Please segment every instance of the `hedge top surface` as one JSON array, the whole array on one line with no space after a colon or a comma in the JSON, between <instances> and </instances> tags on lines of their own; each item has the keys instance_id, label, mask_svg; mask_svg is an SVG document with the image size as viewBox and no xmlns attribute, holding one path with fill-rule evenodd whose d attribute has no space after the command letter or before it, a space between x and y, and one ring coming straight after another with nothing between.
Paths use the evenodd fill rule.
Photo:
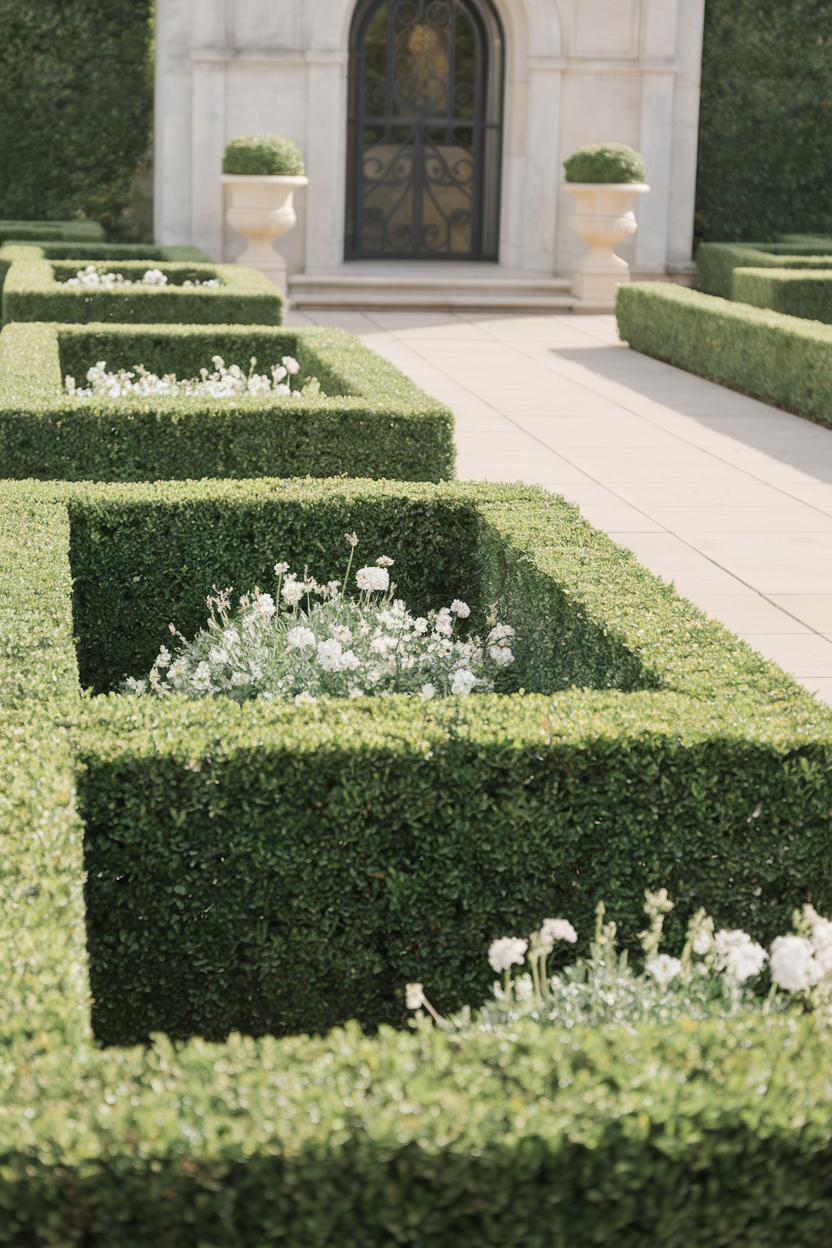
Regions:
<instances>
[{"instance_id":1,"label":"hedge top surface","mask_svg":"<svg viewBox=\"0 0 832 1248\"><path fill-rule=\"evenodd\" d=\"M274 134L263 134L236 138L229 142L225 150L223 161L223 173L230 175L279 176L301 176L305 174L305 166L300 149L294 141L285 136Z\"/></svg>"},{"instance_id":2,"label":"hedge top surface","mask_svg":"<svg viewBox=\"0 0 832 1248\"><path fill-rule=\"evenodd\" d=\"M12 260L3 283L3 321L73 321L77 320L150 321L155 317L175 325L203 315L222 323L239 319L250 323L280 324L282 301L278 291L265 275L256 270L235 265L226 265L105 258L94 265L102 271L119 273L134 284L105 289L67 286L63 284L92 261L64 260ZM142 275L150 268L157 268L169 278L166 285L141 284ZM216 287L182 285L186 280L203 282L210 279L220 282Z\"/></svg>"},{"instance_id":3,"label":"hedge top surface","mask_svg":"<svg viewBox=\"0 0 832 1248\"><path fill-rule=\"evenodd\" d=\"M636 659L639 672L635 687L647 691L639 696L587 689L577 698L586 711L568 716L552 729L557 735L579 736L588 729L613 737L626 721L634 731L644 731L647 723L690 740L716 730L803 739L832 729L832 716L791 679L637 563L634 557L585 523L574 508L537 488L467 483L433 484L306 479L296 480L165 482L146 484L6 484L1 497L9 501L41 498L43 506L62 504L108 523L106 517L151 515L204 514L207 519L218 508L253 509L257 513L290 508L308 515L333 513L338 528L348 530L362 510L376 505L430 507L432 515L465 511L485 534L493 534L532 577L542 578L568 599L571 611ZM526 716L523 699L508 713L520 731L538 731L537 708ZM645 705L628 714L627 701L657 698L655 715L645 717ZM472 717L485 726L490 695L479 696ZM368 716L384 718L385 698ZM504 701L494 694L495 714L501 718ZM369 722L363 709L356 714L356 723ZM405 718L411 717L410 700L403 700ZM312 733L330 732L324 721ZM699 708L690 699L703 700Z\"/></svg>"},{"instance_id":4,"label":"hedge top surface","mask_svg":"<svg viewBox=\"0 0 832 1248\"><path fill-rule=\"evenodd\" d=\"M175 371L181 376L210 364L212 355L221 354L228 365L236 363L247 369L254 354L259 366L267 368L287 354L296 355L304 372L319 377L324 394L295 401L291 410L330 408L398 412L448 413L443 405L429 397L386 360L366 348L351 335L339 329L279 327L264 325L180 325L88 323L83 325L16 322L5 326L0 334L0 410L25 404L66 405L63 381L66 371L81 376L96 360L105 359L110 367L130 368L139 362L156 371ZM205 399L178 397L119 400L119 410L150 405L154 410L195 410L206 405ZM261 409L275 402L267 396L234 400L235 408ZM74 399L73 405L102 406L102 399Z\"/></svg>"},{"instance_id":5,"label":"hedge top surface","mask_svg":"<svg viewBox=\"0 0 832 1248\"><path fill-rule=\"evenodd\" d=\"M646 179L645 161L639 152L623 143L599 143L579 148L564 161L566 182L608 184L644 183Z\"/></svg>"},{"instance_id":6,"label":"hedge top surface","mask_svg":"<svg viewBox=\"0 0 832 1248\"><path fill-rule=\"evenodd\" d=\"M0 248L0 262L48 260L46 261L78 261L79 269L90 262L113 260L134 260L200 263L211 264L210 258L202 249L187 245L158 246L149 244L96 242L92 241L55 241L29 242L7 241Z\"/></svg>"},{"instance_id":7,"label":"hedge top surface","mask_svg":"<svg viewBox=\"0 0 832 1248\"><path fill-rule=\"evenodd\" d=\"M103 228L97 221L46 221L24 220L0 220L0 243L15 241L47 240L89 242L104 241L105 235Z\"/></svg>"},{"instance_id":8,"label":"hedge top surface","mask_svg":"<svg viewBox=\"0 0 832 1248\"><path fill-rule=\"evenodd\" d=\"M703 242L696 248L696 263L700 287L706 293L732 299L734 295L733 284L734 270L740 267L768 267L802 269L829 268L832 243L828 243L827 251L823 251L823 239L809 239L805 242L755 243L729 243Z\"/></svg>"}]
</instances>

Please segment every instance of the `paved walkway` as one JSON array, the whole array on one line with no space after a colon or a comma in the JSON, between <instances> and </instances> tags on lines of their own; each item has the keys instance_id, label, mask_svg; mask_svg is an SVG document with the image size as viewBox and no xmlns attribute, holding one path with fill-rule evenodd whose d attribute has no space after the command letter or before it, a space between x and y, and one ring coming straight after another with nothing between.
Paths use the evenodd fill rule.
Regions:
<instances>
[{"instance_id":1,"label":"paved walkway","mask_svg":"<svg viewBox=\"0 0 832 1248\"><path fill-rule=\"evenodd\" d=\"M347 327L456 412L459 478L539 483L577 504L587 519L637 554L641 561L832 704L832 432L632 351L618 342L613 317L327 312L294 320Z\"/></svg>"}]
</instances>

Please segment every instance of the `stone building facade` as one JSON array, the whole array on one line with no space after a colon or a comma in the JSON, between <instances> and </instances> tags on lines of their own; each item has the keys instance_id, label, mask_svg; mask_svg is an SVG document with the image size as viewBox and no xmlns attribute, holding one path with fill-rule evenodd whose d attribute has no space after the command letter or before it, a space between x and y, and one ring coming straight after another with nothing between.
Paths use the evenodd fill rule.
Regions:
<instances>
[{"instance_id":1,"label":"stone building facade","mask_svg":"<svg viewBox=\"0 0 832 1248\"><path fill-rule=\"evenodd\" d=\"M299 226L283 243L292 273L333 271L350 258L497 260L508 269L538 274L568 274L578 246L567 224L572 204L560 188L563 159L580 144L608 140L627 142L645 154L651 191L638 205L639 231L629 257L635 273L662 273L691 261L704 0L157 0L155 216L156 238L163 244L194 242L216 259L233 259L241 244L225 227L220 168L224 144L236 135L277 130L296 139L304 153L311 185L298 196Z\"/></svg>"}]
</instances>

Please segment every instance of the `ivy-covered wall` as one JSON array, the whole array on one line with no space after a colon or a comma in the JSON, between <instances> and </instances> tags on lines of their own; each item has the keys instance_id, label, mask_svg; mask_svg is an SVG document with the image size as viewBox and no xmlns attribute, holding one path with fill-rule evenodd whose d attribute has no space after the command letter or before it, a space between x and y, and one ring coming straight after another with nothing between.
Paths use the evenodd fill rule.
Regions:
<instances>
[{"instance_id":1,"label":"ivy-covered wall","mask_svg":"<svg viewBox=\"0 0 832 1248\"><path fill-rule=\"evenodd\" d=\"M770 240L781 233L832 233L832 0L706 0L697 203L697 235L710 240Z\"/></svg>"},{"instance_id":2,"label":"ivy-covered wall","mask_svg":"<svg viewBox=\"0 0 832 1248\"><path fill-rule=\"evenodd\" d=\"M134 179L149 146L152 111L152 0L0 0L0 218L66 219L81 216L96 218L115 233L131 234L130 203Z\"/></svg>"}]
</instances>

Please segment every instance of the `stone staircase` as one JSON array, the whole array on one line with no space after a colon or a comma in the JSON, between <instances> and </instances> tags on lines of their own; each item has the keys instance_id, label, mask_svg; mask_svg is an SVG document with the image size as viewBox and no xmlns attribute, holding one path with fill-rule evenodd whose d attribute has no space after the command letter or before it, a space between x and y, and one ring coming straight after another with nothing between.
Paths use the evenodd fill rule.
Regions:
<instances>
[{"instance_id":1,"label":"stone staircase","mask_svg":"<svg viewBox=\"0 0 832 1248\"><path fill-rule=\"evenodd\" d=\"M405 263L379 261L375 262L348 262L336 269L290 277L289 292L292 305L297 311L340 310L372 311L400 310L451 311L455 310L544 312L575 312L578 302L571 293L570 280L509 270L497 264L465 262L449 263L432 261ZM607 308L590 308L582 304L580 311L607 311Z\"/></svg>"}]
</instances>

